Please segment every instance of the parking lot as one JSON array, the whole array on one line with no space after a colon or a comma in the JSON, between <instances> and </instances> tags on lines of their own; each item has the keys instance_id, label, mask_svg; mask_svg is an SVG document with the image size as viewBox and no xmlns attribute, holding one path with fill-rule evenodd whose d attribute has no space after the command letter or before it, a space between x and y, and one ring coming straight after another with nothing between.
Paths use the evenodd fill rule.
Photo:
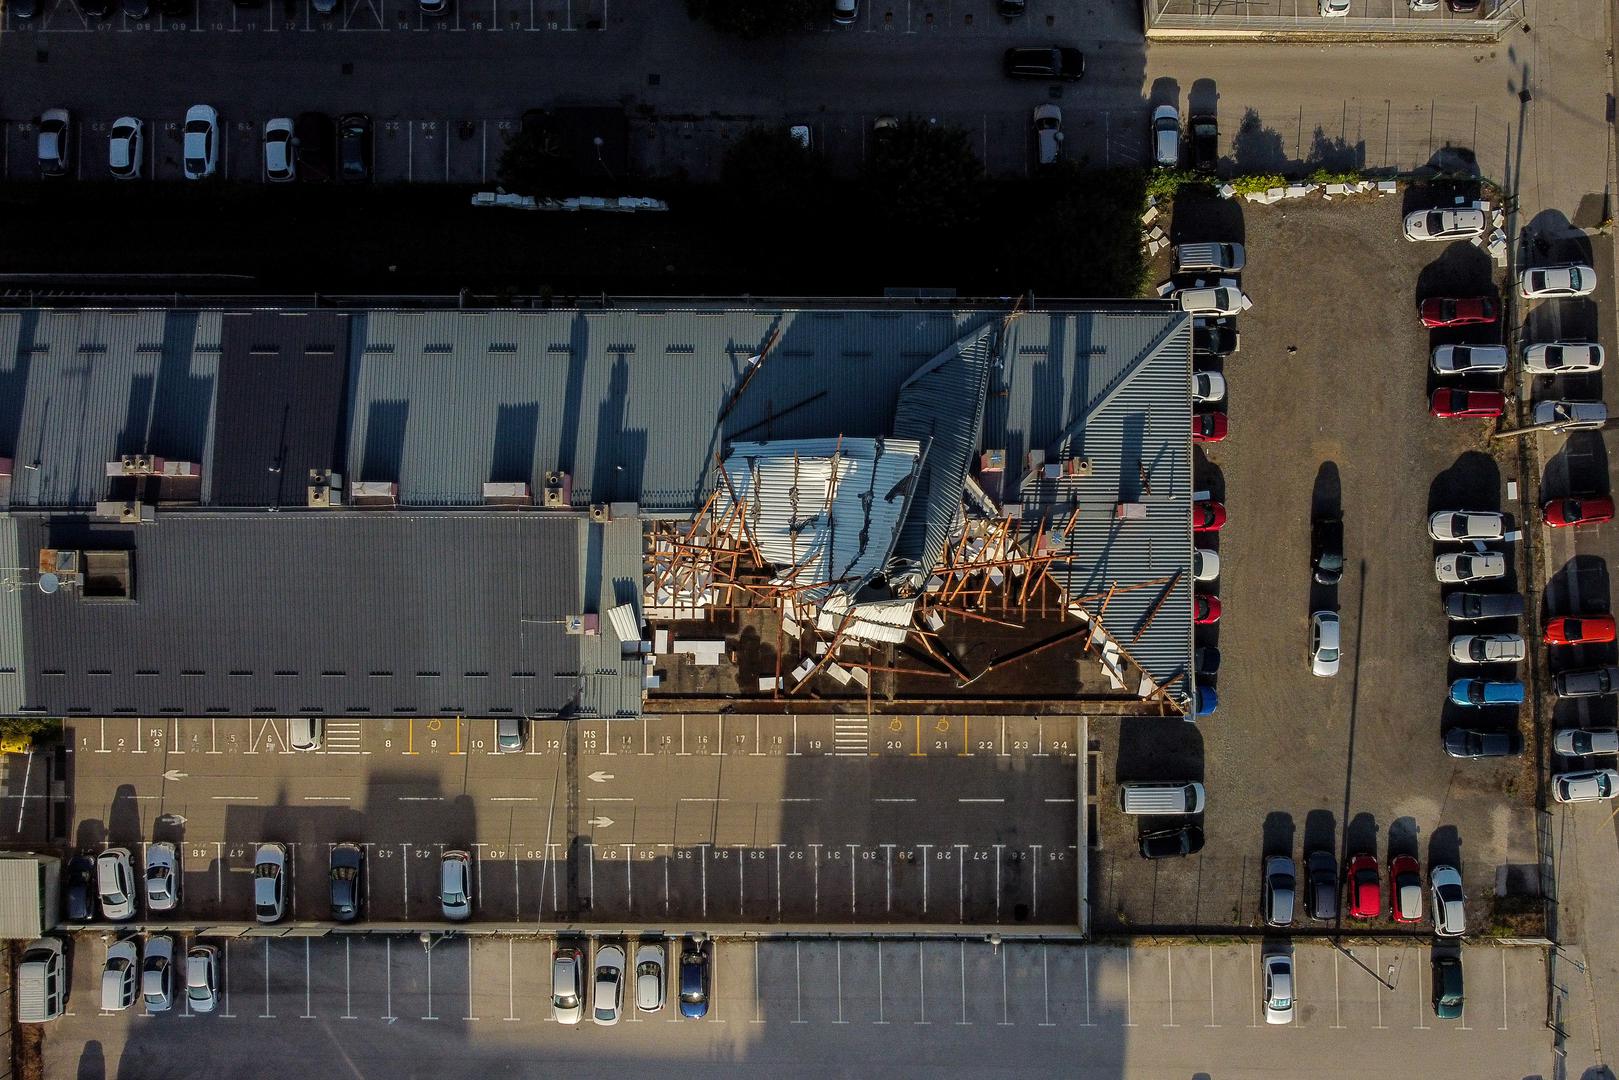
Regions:
<instances>
[{"instance_id":1,"label":"parking lot","mask_svg":"<svg viewBox=\"0 0 1619 1080\"><path fill-rule=\"evenodd\" d=\"M288 748L284 720L70 720L70 834L79 849L141 845L174 840L183 852L186 920L249 919L254 848L260 841L279 840L291 848L290 900L295 918L326 918L325 876L330 845L353 840L366 849L370 921L437 923L437 864L442 851L461 847L474 856L476 919L505 924L589 921L1072 924L1078 919L1076 719L1029 717L776 717L703 715L529 724L524 753L496 753L492 720L327 721L323 748L304 755ZM10 793L33 792L18 805L18 832L28 836L52 813L43 764L36 774L12 769Z\"/></svg>"},{"instance_id":2,"label":"parking lot","mask_svg":"<svg viewBox=\"0 0 1619 1080\"><path fill-rule=\"evenodd\" d=\"M813 1047L818 1068L842 1074L862 1071L879 1052L902 1074L981 1069L986 1055L1016 1054L1025 1068L1088 1076L1185 1075L1238 1051L1249 1075L1275 1074L1310 1056L1314 1076L1356 1076L1368 1054L1394 1053L1414 1072L1443 1063L1472 1075L1536 1075L1549 1068L1543 957L1536 949L1469 948L1466 952L1467 1006L1460 1022L1437 1022L1429 1002L1429 950L1422 946L1339 951L1302 945L1294 952L1298 1005L1293 1025L1268 1027L1259 1012L1259 945L1140 947L898 940L716 941L711 1008L704 1020L680 1019L670 1008L611 1027L562 1028L549 1018L550 939L436 938L429 948L408 936L222 940L221 1007L216 1015L99 1011L93 989L105 948L94 934L75 943L69 1014L46 1028L47 1075L136 1075L159 1066L167 1076L261 1075L258 1057L274 1039L276 1070L328 1074L334 1058L356 1063L357 1075L396 1075L432 1067L434 1075L481 1076L491 1066L546 1075L564 1062L593 1076L650 1055L681 1075L740 1075L798 1060Z\"/></svg>"},{"instance_id":3,"label":"parking lot","mask_svg":"<svg viewBox=\"0 0 1619 1080\"><path fill-rule=\"evenodd\" d=\"M1491 260L1473 245L1405 242L1399 220L1417 194L1344 203L1311 198L1268 207L1236 202L1182 206L1174 222L1175 238L1243 240L1250 256L1242 285L1256 305L1241 317L1241 351L1225 359L1230 437L1205 446L1198 482L1226 504L1230 521L1220 533L1199 535L1221 555L1222 620L1199 639L1220 649L1219 711L1185 732L1129 723L1103 746L1103 773L1109 780L1202 779L1208 787L1207 848L1187 863L1152 864L1135 855L1133 823L1103 809L1104 854L1095 897L1096 916L1132 926L1257 925L1262 857L1324 849L1338 855L1374 852L1385 870L1394 853L1461 867L1474 932L1491 925L1491 898L1502 883L1531 880L1536 862L1533 755L1498 761L1452 760L1441 747L1447 727L1531 731L1529 711L1464 709L1447 703L1448 681L1472 675L1527 679L1527 664L1481 668L1448 663L1448 637L1477 630L1511 631L1511 624L1448 624L1433 569L1435 554L1457 548L1430 540L1426 517L1438 509L1503 510L1509 531L1523 527L1523 509L1506 491L1517 476L1515 446L1491 447L1486 420L1431 418L1428 395L1442 383L1428 368L1431 348L1444 342L1499 340L1499 325L1429 332L1416 319L1415 304L1424 296L1498 294ZM1347 571L1336 590L1311 580L1311 517L1342 517ZM1324 608L1340 612L1344 637L1342 667L1333 679L1312 676L1306 658L1310 613ZM1472 586L1489 592L1516 588L1516 569L1504 583ZM1517 544L1494 545L1514 560Z\"/></svg>"}]
</instances>

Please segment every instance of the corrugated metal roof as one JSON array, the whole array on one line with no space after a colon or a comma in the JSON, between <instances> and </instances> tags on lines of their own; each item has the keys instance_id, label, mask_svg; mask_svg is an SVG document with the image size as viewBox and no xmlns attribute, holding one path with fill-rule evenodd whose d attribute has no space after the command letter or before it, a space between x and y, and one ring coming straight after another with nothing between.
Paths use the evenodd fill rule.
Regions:
<instances>
[{"instance_id":1,"label":"corrugated metal roof","mask_svg":"<svg viewBox=\"0 0 1619 1080\"><path fill-rule=\"evenodd\" d=\"M911 509L902 528L889 569L891 580L910 570L914 574L913 587L918 588L940 559L950 538L958 534L962 516L963 483L978 450L987 387L998 338L996 323L985 323L956 342L908 379L899 392L893 424L896 435L920 442L926 450Z\"/></svg>"},{"instance_id":2,"label":"corrugated metal roof","mask_svg":"<svg viewBox=\"0 0 1619 1080\"><path fill-rule=\"evenodd\" d=\"M349 315L322 311L300 312L228 312L223 316L216 429L210 466L213 504L225 506L305 506L310 469L342 471L342 430L348 389Z\"/></svg>"},{"instance_id":3,"label":"corrugated metal roof","mask_svg":"<svg viewBox=\"0 0 1619 1080\"><path fill-rule=\"evenodd\" d=\"M27 573L18 547L16 524L10 516L0 513L0 590L0 714L16 714L24 704L24 689L23 674L25 664L24 639L22 620L21 591L34 576Z\"/></svg>"},{"instance_id":4,"label":"corrugated metal roof","mask_svg":"<svg viewBox=\"0 0 1619 1080\"><path fill-rule=\"evenodd\" d=\"M913 439L874 440L845 438L734 443L723 467L729 479L721 503L728 505L733 495L744 505L749 535L767 561L782 571L799 568L792 581L798 586L815 586L801 595L816 598L831 592L852 592L886 564L910 500L922 449Z\"/></svg>"},{"instance_id":5,"label":"corrugated metal roof","mask_svg":"<svg viewBox=\"0 0 1619 1080\"><path fill-rule=\"evenodd\" d=\"M37 856L31 853L6 853L0 856L0 939L29 940L39 937L44 930L55 924L55 913L42 911L48 890L42 886L43 863L57 861L49 856Z\"/></svg>"},{"instance_id":6,"label":"corrugated metal roof","mask_svg":"<svg viewBox=\"0 0 1619 1080\"><path fill-rule=\"evenodd\" d=\"M203 465L202 498L208 499L213 428L213 406L220 342L219 312L92 310L45 310L0 314L0 376L9 392L21 387L20 407L0 415L0 455L16 458L11 505L86 507L107 496L106 463L124 454L145 453Z\"/></svg>"},{"instance_id":7,"label":"corrugated metal roof","mask_svg":"<svg viewBox=\"0 0 1619 1080\"><path fill-rule=\"evenodd\" d=\"M23 592L23 618L30 646L25 709L53 714L220 715L546 715L594 708L595 702L610 701L614 712L639 711L640 661L625 666L616 640L568 635L564 617L587 611L586 575L602 583L591 600L640 586L639 524L628 518L616 531L592 524L583 515L516 512L410 515L380 510L284 514L218 514L200 511L162 514L154 526L114 526L61 517L19 517L21 548L133 549L134 602L93 600L67 588L53 595Z\"/></svg>"},{"instance_id":8,"label":"corrugated metal roof","mask_svg":"<svg viewBox=\"0 0 1619 1080\"><path fill-rule=\"evenodd\" d=\"M715 461L728 439L767 440L834 436L873 437L891 434L896 400L903 381L967 332L1000 315L992 312L815 310L644 310L585 312L376 312L354 320L354 392L347 457L353 479L399 481L403 501L424 505L476 505L485 481L522 481L538 487L544 472L559 468L572 474L574 506L619 500L657 509L689 509L700 505ZM770 344L763 360L748 378L749 360Z\"/></svg>"},{"instance_id":9,"label":"corrugated metal roof","mask_svg":"<svg viewBox=\"0 0 1619 1080\"><path fill-rule=\"evenodd\" d=\"M1068 595L1094 614L1113 585L1103 623L1122 648L1159 682L1169 682L1185 694L1192 643L1190 377L1190 319L1181 313L1158 310L1150 313L1032 313L1016 317L1010 329L1003 367L993 381L986 444L1006 447L1009 494L1021 491L1026 520L1045 518L1061 525L1077 505L1079 517L1063 545L1066 554L1051 571ZM1027 449L1046 449L1052 461L1082 456L1090 463L1089 475L1019 484ZM1122 502L1145 504L1145 518L1118 520L1115 507Z\"/></svg>"}]
</instances>

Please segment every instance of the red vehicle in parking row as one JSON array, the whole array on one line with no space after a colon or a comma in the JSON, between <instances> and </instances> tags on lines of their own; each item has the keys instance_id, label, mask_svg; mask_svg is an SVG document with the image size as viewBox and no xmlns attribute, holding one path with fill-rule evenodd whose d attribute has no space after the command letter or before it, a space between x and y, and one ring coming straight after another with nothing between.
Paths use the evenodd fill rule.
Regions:
<instances>
[{"instance_id":1,"label":"red vehicle in parking row","mask_svg":"<svg viewBox=\"0 0 1619 1080\"><path fill-rule=\"evenodd\" d=\"M1198 625L1210 625L1218 622L1221 616L1222 607L1218 596L1210 594L1197 594L1194 599L1194 622Z\"/></svg>"},{"instance_id":2,"label":"red vehicle in parking row","mask_svg":"<svg viewBox=\"0 0 1619 1080\"><path fill-rule=\"evenodd\" d=\"M1599 523L1611 520L1614 515L1614 501L1607 497L1570 497L1546 502L1543 507L1543 520L1549 527L1565 527Z\"/></svg>"},{"instance_id":3,"label":"red vehicle in parking row","mask_svg":"<svg viewBox=\"0 0 1619 1080\"><path fill-rule=\"evenodd\" d=\"M1192 437L1194 442L1216 442L1224 440L1228 433L1228 419L1226 413L1219 411L1193 414L1192 419Z\"/></svg>"},{"instance_id":4,"label":"red vehicle in parking row","mask_svg":"<svg viewBox=\"0 0 1619 1080\"><path fill-rule=\"evenodd\" d=\"M1424 326L1431 328L1451 327L1495 323L1498 311L1495 301L1488 297L1449 298L1445 297L1434 297L1420 302L1419 314Z\"/></svg>"},{"instance_id":5,"label":"red vehicle in parking row","mask_svg":"<svg viewBox=\"0 0 1619 1080\"><path fill-rule=\"evenodd\" d=\"M1544 642L1549 645L1573 645L1614 642L1616 637L1616 623L1613 615L1596 615L1584 617L1569 616L1557 617L1549 620L1544 631Z\"/></svg>"},{"instance_id":6,"label":"red vehicle in parking row","mask_svg":"<svg viewBox=\"0 0 1619 1080\"><path fill-rule=\"evenodd\" d=\"M1434 391L1429 408L1432 416L1444 418L1473 418L1480 417L1491 418L1500 416L1504 410L1505 399L1503 392L1470 390L1455 388L1444 388Z\"/></svg>"},{"instance_id":7,"label":"red vehicle in parking row","mask_svg":"<svg viewBox=\"0 0 1619 1080\"><path fill-rule=\"evenodd\" d=\"M1381 885L1378 864L1375 855L1368 853L1355 854L1350 860L1346 875L1350 917L1365 919L1380 918L1383 913Z\"/></svg>"},{"instance_id":8,"label":"red vehicle in parking row","mask_svg":"<svg viewBox=\"0 0 1619 1080\"><path fill-rule=\"evenodd\" d=\"M1193 532L1218 532L1226 522L1227 516L1224 506L1219 502L1211 500L1198 500L1193 507Z\"/></svg>"}]
</instances>

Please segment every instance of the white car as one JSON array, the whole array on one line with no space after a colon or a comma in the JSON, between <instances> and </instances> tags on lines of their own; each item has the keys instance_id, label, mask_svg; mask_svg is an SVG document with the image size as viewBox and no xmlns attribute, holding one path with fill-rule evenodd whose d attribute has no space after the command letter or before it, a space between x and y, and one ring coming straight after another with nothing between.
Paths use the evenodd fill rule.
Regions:
<instances>
[{"instance_id":1,"label":"white car","mask_svg":"<svg viewBox=\"0 0 1619 1080\"><path fill-rule=\"evenodd\" d=\"M109 170L116 179L139 179L143 158L143 124L138 118L127 116L114 120L109 137Z\"/></svg>"},{"instance_id":2,"label":"white car","mask_svg":"<svg viewBox=\"0 0 1619 1080\"><path fill-rule=\"evenodd\" d=\"M308 752L320 749L323 732L323 722L319 717L292 717L288 722L288 745L293 751Z\"/></svg>"},{"instance_id":3,"label":"white car","mask_svg":"<svg viewBox=\"0 0 1619 1080\"><path fill-rule=\"evenodd\" d=\"M1598 371L1603 367L1604 351L1601 345L1590 342L1558 341L1531 345L1523 351L1523 365L1526 371L1538 374L1586 373Z\"/></svg>"},{"instance_id":4,"label":"white car","mask_svg":"<svg viewBox=\"0 0 1619 1080\"><path fill-rule=\"evenodd\" d=\"M1199 582L1211 582L1218 579L1220 572L1220 558L1218 552L1211 549L1198 548L1194 550L1193 566L1194 572L1194 579Z\"/></svg>"},{"instance_id":5,"label":"white car","mask_svg":"<svg viewBox=\"0 0 1619 1080\"><path fill-rule=\"evenodd\" d=\"M1499 374L1507 371L1509 358L1507 347L1498 345L1441 345L1433 351L1431 363L1432 369L1440 375L1475 373Z\"/></svg>"},{"instance_id":6,"label":"white car","mask_svg":"<svg viewBox=\"0 0 1619 1080\"><path fill-rule=\"evenodd\" d=\"M1554 774L1552 778L1553 794L1555 800L1560 803L1566 803L1610 800L1619 794L1619 771L1612 769L1601 769L1588 771Z\"/></svg>"},{"instance_id":7,"label":"white car","mask_svg":"<svg viewBox=\"0 0 1619 1080\"><path fill-rule=\"evenodd\" d=\"M1350 0L1319 0L1319 13L1321 17L1342 17L1347 16L1350 10Z\"/></svg>"},{"instance_id":8,"label":"white car","mask_svg":"<svg viewBox=\"0 0 1619 1080\"><path fill-rule=\"evenodd\" d=\"M1227 392L1226 381L1222 373L1213 371L1201 371L1193 373L1191 386L1193 400L1197 403L1214 403L1224 400Z\"/></svg>"},{"instance_id":9,"label":"white car","mask_svg":"<svg viewBox=\"0 0 1619 1080\"><path fill-rule=\"evenodd\" d=\"M1498 512L1459 510L1446 510L1433 513L1429 521L1429 533L1432 540L1447 541L1500 540L1504 534L1504 516Z\"/></svg>"},{"instance_id":10,"label":"white car","mask_svg":"<svg viewBox=\"0 0 1619 1080\"><path fill-rule=\"evenodd\" d=\"M1472 238L1483 234L1487 227L1487 219L1484 211L1470 208L1447 208L1413 211L1404 219L1404 236L1409 241L1446 241Z\"/></svg>"},{"instance_id":11,"label":"white car","mask_svg":"<svg viewBox=\"0 0 1619 1080\"><path fill-rule=\"evenodd\" d=\"M576 1025L581 1021L584 1010L584 958L580 949L570 946L559 946L553 955L552 976L552 1002L553 1020L564 1025Z\"/></svg>"},{"instance_id":12,"label":"white car","mask_svg":"<svg viewBox=\"0 0 1619 1080\"><path fill-rule=\"evenodd\" d=\"M1538 401L1534 406L1534 424L1546 426L1558 433L1574 430L1595 430L1604 426L1609 418L1605 403L1598 401L1580 401L1564 399Z\"/></svg>"},{"instance_id":13,"label":"white car","mask_svg":"<svg viewBox=\"0 0 1619 1080\"><path fill-rule=\"evenodd\" d=\"M1181 124L1180 115L1176 106L1166 104L1155 107L1152 117L1151 132L1155 165L1172 168L1178 165Z\"/></svg>"},{"instance_id":14,"label":"white car","mask_svg":"<svg viewBox=\"0 0 1619 1080\"><path fill-rule=\"evenodd\" d=\"M65 176L69 170L72 146L72 124L70 111L62 108L51 108L43 112L38 123L36 145L39 168L43 176Z\"/></svg>"},{"instance_id":15,"label":"white car","mask_svg":"<svg viewBox=\"0 0 1619 1080\"><path fill-rule=\"evenodd\" d=\"M147 905L149 912L172 912L178 908L181 898L181 873L177 850L173 843L164 841L149 844L146 855L145 881Z\"/></svg>"},{"instance_id":16,"label":"white car","mask_svg":"<svg viewBox=\"0 0 1619 1080\"><path fill-rule=\"evenodd\" d=\"M450 921L464 921L471 917L473 903L473 874L470 854L463 850L446 850L441 857L441 886L440 893L441 911L444 918Z\"/></svg>"},{"instance_id":17,"label":"white car","mask_svg":"<svg viewBox=\"0 0 1619 1080\"><path fill-rule=\"evenodd\" d=\"M1525 639L1518 634L1476 634L1452 636L1450 643L1450 654L1453 661L1464 664L1505 663L1520 663L1526 655Z\"/></svg>"},{"instance_id":18,"label":"white car","mask_svg":"<svg viewBox=\"0 0 1619 1080\"><path fill-rule=\"evenodd\" d=\"M1338 614L1331 611L1318 611L1311 615L1311 632L1310 661L1312 674L1319 677L1331 677L1338 673L1341 656L1341 626Z\"/></svg>"},{"instance_id":19,"label":"white car","mask_svg":"<svg viewBox=\"0 0 1619 1080\"><path fill-rule=\"evenodd\" d=\"M1239 288L1231 286L1185 288L1176 292L1175 297L1181 310L1198 316L1224 316L1237 315L1244 310L1244 295Z\"/></svg>"},{"instance_id":20,"label":"white car","mask_svg":"<svg viewBox=\"0 0 1619 1080\"><path fill-rule=\"evenodd\" d=\"M212 946L195 945L187 952L186 975L186 987L190 1010L194 1013L212 1013L216 1007L218 1000L218 949Z\"/></svg>"},{"instance_id":21,"label":"white car","mask_svg":"<svg viewBox=\"0 0 1619 1080\"><path fill-rule=\"evenodd\" d=\"M276 118L266 121L263 131L263 147L265 176L269 182L289 182L296 178L296 159L293 121L289 118Z\"/></svg>"},{"instance_id":22,"label":"white car","mask_svg":"<svg viewBox=\"0 0 1619 1080\"><path fill-rule=\"evenodd\" d=\"M1465 907L1465 895L1461 875L1455 867L1447 865L1435 865L1430 868L1430 891L1435 933L1440 936L1451 937L1463 936L1466 928Z\"/></svg>"},{"instance_id":23,"label":"white car","mask_svg":"<svg viewBox=\"0 0 1619 1080\"><path fill-rule=\"evenodd\" d=\"M212 107L205 105L195 105L187 111L183 131L183 166L185 178L193 180L204 179L212 176L216 170L219 138L217 113Z\"/></svg>"},{"instance_id":24,"label":"white car","mask_svg":"<svg viewBox=\"0 0 1619 1080\"><path fill-rule=\"evenodd\" d=\"M1062 124L1062 114L1060 108L1054 104L1045 103L1036 107L1033 112L1033 121L1037 142L1037 160L1040 165L1052 165L1059 159L1060 146L1064 138L1061 128Z\"/></svg>"},{"instance_id":25,"label":"white car","mask_svg":"<svg viewBox=\"0 0 1619 1080\"><path fill-rule=\"evenodd\" d=\"M255 853L254 872L254 899L256 920L260 923L267 924L278 922L285 913L287 851L285 846L278 842L267 842L259 845Z\"/></svg>"},{"instance_id":26,"label":"white car","mask_svg":"<svg viewBox=\"0 0 1619 1080\"><path fill-rule=\"evenodd\" d=\"M104 917L110 921L124 921L134 916L136 908L136 897L130 853L127 848L108 848L98 855L96 861L96 874L97 888Z\"/></svg>"},{"instance_id":27,"label":"white car","mask_svg":"<svg viewBox=\"0 0 1619 1080\"><path fill-rule=\"evenodd\" d=\"M858 0L833 0L833 12L832 17L834 22L840 25L849 25L855 22L858 14Z\"/></svg>"},{"instance_id":28,"label":"white car","mask_svg":"<svg viewBox=\"0 0 1619 1080\"><path fill-rule=\"evenodd\" d=\"M641 943L635 951L635 1000L638 1011L645 1013L654 1013L662 1009L665 996L666 970L666 947L661 943Z\"/></svg>"},{"instance_id":29,"label":"white car","mask_svg":"<svg viewBox=\"0 0 1619 1080\"><path fill-rule=\"evenodd\" d=\"M1591 267L1576 263L1568 263L1523 270L1519 275L1518 282L1519 295L1524 298L1568 297L1588 295L1594 291L1596 284L1596 275Z\"/></svg>"},{"instance_id":30,"label":"white car","mask_svg":"<svg viewBox=\"0 0 1619 1080\"><path fill-rule=\"evenodd\" d=\"M174 946L173 939L166 935L154 935L147 939L144 952L141 987L146 1010L150 1013L166 1012L171 1008L172 998Z\"/></svg>"},{"instance_id":31,"label":"white car","mask_svg":"<svg viewBox=\"0 0 1619 1080\"><path fill-rule=\"evenodd\" d=\"M1562 728L1555 733L1553 744L1554 752L1562 756L1577 757L1596 755L1619 754L1619 728Z\"/></svg>"},{"instance_id":32,"label":"white car","mask_svg":"<svg viewBox=\"0 0 1619 1080\"><path fill-rule=\"evenodd\" d=\"M596 950L593 984L593 1018L595 1023L602 1026L613 1026L621 1019L623 987L625 971L625 954L623 949L616 945L601 945Z\"/></svg>"},{"instance_id":33,"label":"white car","mask_svg":"<svg viewBox=\"0 0 1619 1080\"><path fill-rule=\"evenodd\" d=\"M1482 552L1478 553L1449 553L1438 556L1435 561L1435 573L1439 582L1445 584L1461 584L1505 578L1507 571L1505 556L1498 552Z\"/></svg>"},{"instance_id":34,"label":"white car","mask_svg":"<svg viewBox=\"0 0 1619 1080\"><path fill-rule=\"evenodd\" d=\"M1293 985L1293 970L1291 958L1285 955L1267 954L1264 958L1264 1010L1267 1024L1277 1025L1290 1023L1294 1014Z\"/></svg>"}]
</instances>

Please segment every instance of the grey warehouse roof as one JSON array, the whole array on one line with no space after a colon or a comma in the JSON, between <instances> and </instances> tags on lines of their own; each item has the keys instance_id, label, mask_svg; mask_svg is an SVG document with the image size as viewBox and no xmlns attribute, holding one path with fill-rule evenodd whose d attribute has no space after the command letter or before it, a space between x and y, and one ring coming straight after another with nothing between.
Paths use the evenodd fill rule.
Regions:
<instances>
[{"instance_id":1,"label":"grey warehouse roof","mask_svg":"<svg viewBox=\"0 0 1619 1080\"><path fill-rule=\"evenodd\" d=\"M583 515L534 512L420 515L366 510L278 514L173 513L140 527L92 523L82 517L0 517L28 562L41 547L133 551L134 599L102 601L65 588L51 595L29 587L20 592L27 653L23 711L51 714L222 715L627 715L640 711L640 658L621 659L620 643L605 625L596 638L568 634L562 621L569 615L604 611L640 591L640 523L631 517L598 526Z\"/></svg>"}]
</instances>

